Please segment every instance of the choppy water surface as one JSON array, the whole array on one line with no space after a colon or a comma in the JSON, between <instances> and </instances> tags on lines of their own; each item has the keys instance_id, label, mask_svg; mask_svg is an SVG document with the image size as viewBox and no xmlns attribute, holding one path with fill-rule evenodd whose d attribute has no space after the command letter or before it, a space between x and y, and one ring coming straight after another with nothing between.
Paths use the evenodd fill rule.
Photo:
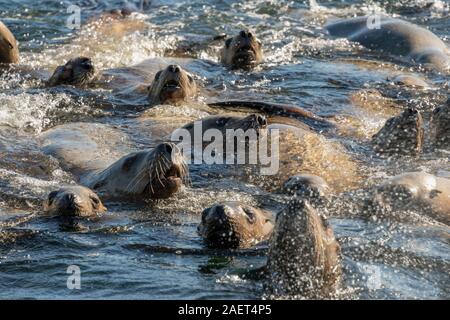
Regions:
<instances>
[{"instance_id":1,"label":"choppy water surface","mask_svg":"<svg viewBox=\"0 0 450 320\"><path fill-rule=\"evenodd\" d=\"M244 270L262 266L265 261L265 246L237 254L207 250L196 232L202 209L216 202L233 199L278 210L280 205L263 189L228 177L220 178L213 169L193 167L191 173L192 185L172 199L145 205L106 203L110 213L97 221L83 221L75 228L66 226L58 220L40 215L40 202L51 189L76 180L55 161L40 152L38 138L40 133L56 125L75 121L98 122L119 127L131 137L124 149L135 150L156 145L149 133L153 118L170 127L174 118L194 119L208 113L190 106L179 109L158 109L146 116L150 121L135 125L146 108L146 98L136 90L141 79L135 79L110 90L102 88L77 89L68 87L42 88L42 82L56 66L79 54L89 56L103 73L127 76L125 68L149 59L167 55L185 41L201 42L220 33L234 34L245 27L253 28L264 44L266 62L251 73L231 71L215 64L220 44L199 46L195 54L198 59L187 63L190 70L208 91L215 93L218 100L229 98L253 99L294 104L336 121L341 133L333 135L326 143L339 144L346 153L345 159L337 156L335 167L313 168L314 164L324 160L325 155L312 152L308 163L310 172L321 171L335 182L341 178L335 173L347 168L355 176L353 184L335 185L342 190L361 187L405 171L422 170L450 177L449 153L427 154L418 159L391 161L374 158L367 146L368 139L397 109L360 107L358 97L393 102L400 107L415 105L426 114L448 97L448 76L423 72L374 53L342 39L332 40L322 27L328 19L379 12L396 16L427 27L450 45L450 14L448 1L437 1L431 6L425 1L320 1L312 6L302 1L155 1L130 18L119 29L101 28L71 30L66 27L67 9L72 3L81 6L84 26L107 10L124 6L120 1L0 1L0 16L20 41L22 70L0 73L0 298L182 298L217 298L240 299L261 297L261 283L239 277ZM450 228L420 217L420 213L410 213L420 218L402 221L374 221L356 218L332 218L331 222L343 248L345 276L344 297L381 299L430 298L450 298ZM393 86L387 79L398 72L421 74L433 87L427 90L410 90ZM66 286L68 265L78 265L82 272L82 289L71 291ZM367 91L375 88L384 93L382 98ZM304 143L313 145L322 138ZM204 171L212 172L205 178Z\"/></svg>"}]
</instances>

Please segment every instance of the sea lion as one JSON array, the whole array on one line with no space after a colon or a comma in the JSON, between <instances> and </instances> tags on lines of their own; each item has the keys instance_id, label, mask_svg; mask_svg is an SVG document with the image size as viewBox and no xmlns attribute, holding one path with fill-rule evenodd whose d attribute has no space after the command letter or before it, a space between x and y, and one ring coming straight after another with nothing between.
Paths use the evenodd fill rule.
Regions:
<instances>
[{"instance_id":1,"label":"sea lion","mask_svg":"<svg viewBox=\"0 0 450 320\"><path fill-rule=\"evenodd\" d=\"M230 101L225 101L208 103L209 107L219 108L242 109L251 109L266 113L272 116L289 117L304 122L308 125L321 131L332 129L335 127L333 123L313 113L295 105L289 105L257 101L240 101L232 100Z\"/></svg>"},{"instance_id":2,"label":"sea lion","mask_svg":"<svg viewBox=\"0 0 450 320\"><path fill-rule=\"evenodd\" d=\"M382 129L372 137L372 144L374 149L377 154L384 155L417 155L422 151L424 135L423 120L419 111L415 109L409 108L397 116L388 119Z\"/></svg>"},{"instance_id":3,"label":"sea lion","mask_svg":"<svg viewBox=\"0 0 450 320\"><path fill-rule=\"evenodd\" d=\"M47 82L47 86L69 85L78 86L84 86L90 83L95 77L95 69L93 64L90 58L84 57L78 57L68 61L65 65L57 67L52 75Z\"/></svg>"},{"instance_id":4,"label":"sea lion","mask_svg":"<svg viewBox=\"0 0 450 320\"><path fill-rule=\"evenodd\" d=\"M374 194L374 201L376 208L380 208L384 210L400 210L419 209L436 220L444 223L450 225L450 179L445 178L422 172L409 172L394 177L376 187Z\"/></svg>"},{"instance_id":5,"label":"sea lion","mask_svg":"<svg viewBox=\"0 0 450 320\"><path fill-rule=\"evenodd\" d=\"M209 208L203 210L201 223L198 228L199 233L209 247L220 248L222 249L227 248L233 249L242 248L248 248L268 239L272 233L273 227L273 217L271 213L239 202L225 202L220 204L216 204Z\"/></svg>"},{"instance_id":6,"label":"sea lion","mask_svg":"<svg viewBox=\"0 0 450 320\"><path fill-rule=\"evenodd\" d=\"M187 169L186 164L178 148L172 143L160 143L153 149L130 153L128 135L114 127L100 124L80 123L70 123L53 128L41 134L40 141L43 151L57 159L62 167L78 177L81 184L95 191L104 199L113 198L142 201L141 200L165 198L169 197L180 189L182 185L182 180L187 176Z\"/></svg>"},{"instance_id":7,"label":"sea lion","mask_svg":"<svg viewBox=\"0 0 450 320\"><path fill-rule=\"evenodd\" d=\"M430 88L430 85L423 79L415 75L409 74L398 74L394 76L387 79L396 85L407 87L422 89L425 89Z\"/></svg>"},{"instance_id":8,"label":"sea lion","mask_svg":"<svg viewBox=\"0 0 450 320\"><path fill-rule=\"evenodd\" d=\"M182 155L176 145L169 143L161 143L155 149L148 151L143 151L132 153L123 157L102 171L97 171L89 174L81 179L81 183L95 190L109 198L131 198L139 200L154 199L164 199L168 198L180 190L183 184L183 178L186 177L188 170Z\"/></svg>"},{"instance_id":9,"label":"sea lion","mask_svg":"<svg viewBox=\"0 0 450 320\"><path fill-rule=\"evenodd\" d=\"M233 151L236 152L240 142L246 142L241 146L245 147L250 140L257 142L260 131L267 126L267 118L258 114L251 114L247 116L236 116L230 115L210 116L190 123L182 127L181 130L187 130L191 139L190 143L194 148L197 131L196 126L201 126L201 135L202 147L203 147L210 142L204 141L203 140L205 132L212 129L220 131L221 135L223 138L222 142L223 150L219 150L225 154L229 138L227 134L230 130L235 133L242 132L244 141L235 141L235 135L231 136L233 147ZM173 133L176 135L179 131L177 130ZM252 133L251 130L255 130Z\"/></svg>"},{"instance_id":10,"label":"sea lion","mask_svg":"<svg viewBox=\"0 0 450 320\"><path fill-rule=\"evenodd\" d=\"M446 105L435 108L433 111L431 119L429 126L430 132L430 139L432 144L435 148L446 149L450 149L450 98Z\"/></svg>"},{"instance_id":11,"label":"sea lion","mask_svg":"<svg viewBox=\"0 0 450 320\"><path fill-rule=\"evenodd\" d=\"M331 188L324 179L318 176L309 174L299 174L291 177L285 181L282 187L282 191L290 195L299 197L303 199L307 199L311 203L315 205L323 204L324 201L330 199L331 192Z\"/></svg>"},{"instance_id":12,"label":"sea lion","mask_svg":"<svg viewBox=\"0 0 450 320\"><path fill-rule=\"evenodd\" d=\"M344 37L351 41L355 41L368 48L409 59L426 67L447 73L450 71L450 55L449 50L443 41L433 33L426 29L402 20L384 16L380 17L380 21L374 21L373 26L370 22L374 19L366 16L336 21L325 26L331 36Z\"/></svg>"},{"instance_id":13,"label":"sea lion","mask_svg":"<svg viewBox=\"0 0 450 320\"><path fill-rule=\"evenodd\" d=\"M241 129L244 131L251 129L259 130L267 126L267 119L265 116L258 114L252 114L243 117L235 116L223 115L213 116L207 117L200 120L202 127L202 135L206 130L213 129L219 129L225 136L226 130L234 130ZM191 133L192 137L194 133L194 128L196 121L195 121L183 126L183 129L187 130Z\"/></svg>"},{"instance_id":14,"label":"sea lion","mask_svg":"<svg viewBox=\"0 0 450 320\"><path fill-rule=\"evenodd\" d=\"M0 64L2 63L6 64L17 63L19 62L19 53L18 44L14 36L11 32L7 27L7 26L0 21Z\"/></svg>"},{"instance_id":15,"label":"sea lion","mask_svg":"<svg viewBox=\"0 0 450 320\"><path fill-rule=\"evenodd\" d=\"M67 217L89 217L106 211L107 210L103 205L100 199L94 191L82 186L67 186L55 191L51 191L44 203L44 211L49 214L54 215L59 215Z\"/></svg>"},{"instance_id":16,"label":"sea lion","mask_svg":"<svg viewBox=\"0 0 450 320\"><path fill-rule=\"evenodd\" d=\"M197 86L193 77L178 65L169 65L168 67L157 72L153 81L149 88L149 100L151 105L160 104L179 104L193 98L197 95Z\"/></svg>"},{"instance_id":17,"label":"sea lion","mask_svg":"<svg viewBox=\"0 0 450 320\"><path fill-rule=\"evenodd\" d=\"M241 30L239 34L225 41L225 45L221 51L220 62L231 69L250 69L261 63L263 59L262 43L251 31L245 30Z\"/></svg>"},{"instance_id":18,"label":"sea lion","mask_svg":"<svg viewBox=\"0 0 450 320\"><path fill-rule=\"evenodd\" d=\"M332 297L339 285L342 272L341 265L340 245L335 238L331 227L325 218L318 213L308 202L294 197L288 204L286 208L277 215L274 231L270 240L267 264L265 268L266 276L264 283L264 290L268 298L285 298L300 297L310 299Z\"/></svg>"}]
</instances>

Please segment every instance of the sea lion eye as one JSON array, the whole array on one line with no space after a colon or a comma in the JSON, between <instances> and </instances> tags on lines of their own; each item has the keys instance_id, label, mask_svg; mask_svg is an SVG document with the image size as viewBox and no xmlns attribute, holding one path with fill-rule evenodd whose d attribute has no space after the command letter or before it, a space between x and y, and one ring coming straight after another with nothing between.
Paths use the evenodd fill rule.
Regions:
<instances>
[{"instance_id":1,"label":"sea lion eye","mask_svg":"<svg viewBox=\"0 0 450 320\"><path fill-rule=\"evenodd\" d=\"M91 196L90 198L94 206L94 208L98 208L101 202L100 203L100 199L95 196Z\"/></svg>"},{"instance_id":2,"label":"sea lion eye","mask_svg":"<svg viewBox=\"0 0 450 320\"><path fill-rule=\"evenodd\" d=\"M193 77L190 75L188 75L188 78L191 83L195 82L194 81Z\"/></svg>"},{"instance_id":3,"label":"sea lion eye","mask_svg":"<svg viewBox=\"0 0 450 320\"><path fill-rule=\"evenodd\" d=\"M226 48L229 48L233 39L231 38L230 38L226 40L225 44Z\"/></svg>"},{"instance_id":4,"label":"sea lion eye","mask_svg":"<svg viewBox=\"0 0 450 320\"><path fill-rule=\"evenodd\" d=\"M256 119L258 124L261 126L263 126L267 125L267 121L266 117L265 117L261 115L257 115Z\"/></svg>"},{"instance_id":5,"label":"sea lion eye","mask_svg":"<svg viewBox=\"0 0 450 320\"><path fill-rule=\"evenodd\" d=\"M433 110L433 114L437 114L441 111L441 107L438 107Z\"/></svg>"},{"instance_id":6,"label":"sea lion eye","mask_svg":"<svg viewBox=\"0 0 450 320\"><path fill-rule=\"evenodd\" d=\"M48 204L51 205L58 193L58 191L52 191L48 196Z\"/></svg>"},{"instance_id":7,"label":"sea lion eye","mask_svg":"<svg viewBox=\"0 0 450 320\"><path fill-rule=\"evenodd\" d=\"M248 208L243 208L243 210L247 217L247 219L251 224L255 223L256 219L255 213L254 213L252 209Z\"/></svg>"},{"instance_id":8,"label":"sea lion eye","mask_svg":"<svg viewBox=\"0 0 450 320\"><path fill-rule=\"evenodd\" d=\"M162 75L162 70L160 71L158 71L155 76L154 80L157 81L158 81L158 78L159 80L161 73Z\"/></svg>"}]
</instances>

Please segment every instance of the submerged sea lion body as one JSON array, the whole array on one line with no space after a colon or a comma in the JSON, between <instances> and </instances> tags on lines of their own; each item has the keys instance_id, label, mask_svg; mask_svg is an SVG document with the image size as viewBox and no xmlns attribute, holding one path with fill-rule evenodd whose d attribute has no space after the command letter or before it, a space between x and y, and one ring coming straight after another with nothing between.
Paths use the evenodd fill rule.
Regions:
<instances>
[{"instance_id":1,"label":"submerged sea lion body","mask_svg":"<svg viewBox=\"0 0 450 320\"><path fill-rule=\"evenodd\" d=\"M44 211L49 214L54 215L58 215L68 217L89 217L106 211L106 209L97 195L91 190L85 187L79 186L67 186L55 191L52 191L44 203Z\"/></svg>"},{"instance_id":2,"label":"submerged sea lion body","mask_svg":"<svg viewBox=\"0 0 450 320\"><path fill-rule=\"evenodd\" d=\"M18 63L19 61L19 53L18 44L14 36L11 32L7 27L7 26L0 21L0 64L5 63L5 64Z\"/></svg>"},{"instance_id":3,"label":"submerged sea lion body","mask_svg":"<svg viewBox=\"0 0 450 320\"><path fill-rule=\"evenodd\" d=\"M227 248L235 249L240 248L248 248L256 244L269 238L273 229L273 215L263 210L237 202L226 202L212 206L204 210L202 214L202 221L198 228L198 232L203 238L206 244L211 247L224 249Z\"/></svg>"},{"instance_id":4,"label":"submerged sea lion body","mask_svg":"<svg viewBox=\"0 0 450 320\"><path fill-rule=\"evenodd\" d=\"M265 269L267 275L264 284L265 291L268 298L285 298L300 297L308 299L314 299L332 296L338 288L342 272L341 265L340 246L334 236L332 229L324 217L319 214L308 202L294 198L277 216L274 229L269 246L268 260Z\"/></svg>"},{"instance_id":5,"label":"submerged sea lion body","mask_svg":"<svg viewBox=\"0 0 450 320\"><path fill-rule=\"evenodd\" d=\"M433 33L426 29L405 21L388 17L380 17L380 25L370 25L370 17L359 17L355 18L342 20L330 23L325 27L332 36L348 38L351 41L355 41L368 48L385 52L386 53L407 58L415 62L442 72L446 73L450 72L450 51L443 41Z\"/></svg>"}]
</instances>

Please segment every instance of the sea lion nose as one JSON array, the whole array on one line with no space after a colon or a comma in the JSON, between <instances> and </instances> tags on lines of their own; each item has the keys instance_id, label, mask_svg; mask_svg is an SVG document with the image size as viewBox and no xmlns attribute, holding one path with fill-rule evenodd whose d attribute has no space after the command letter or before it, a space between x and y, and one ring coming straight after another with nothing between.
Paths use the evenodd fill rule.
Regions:
<instances>
[{"instance_id":1,"label":"sea lion nose","mask_svg":"<svg viewBox=\"0 0 450 320\"><path fill-rule=\"evenodd\" d=\"M266 117L265 117L261 115L257 115L257 119L256 117L257 122L260 126L264 126L267 125L267 121Z\"/></svg>"},{"instance_id":2,"label":"sea lion nose","mask_svg":"<svg viewBox=\"0 0 450 320\"><path fill-rule=\"evenodd\" d=\"M179 73L181 70L180 66L176 65L170 65L169 67L169 71L175 73Z\"/></svg>"},{"instance_id":3,"label":"sea lion nose","mask_svg":"<svg viewBox=\"0 0 450 320\"><path fill-rule=\"evenodd\" d=\"M70 194L65 194L62 198L63 204L63 208L65 208L65 210L71 211L76 209L76 198L74 194L72 194L68 193Z\"/></svg>"},{"instance_id":4,"label":"sea lion nose","mask_svg":"<svg viewBox=\"0 0 450 320\"><path fill-rule=\"evenodd\" d=\"M67 203L73 203L75 199L75 196L72 194L66 194L65 196L64 194L63 200Z\"/></svg>"},{"instance_id":5,"label":"sea lion nose","mask_svg":"<svg viewBox=\"0 0 450 320\"><path fill-rule=\"evenodd\" d=\"M414 115L418 114L418 110L413 108L408 108L408 113L412 115Z\"/></svg>"},{"instance_id":6,"label":"sea lion nose","mask_svg":"<svg viewBox=\"0 0 450 320\"><path fill-rule=\"evenodd\" d=\"M252 38L253 36L252 32L244 30L240 31L240 36L243 38Z\"/></svg>"},{"instance_id":7,"label":"sea lion nose","mask_svg":"<svg viewBox=\"0 0 450 320\"><path fill-rule=\"evenodd\" d=\"M173 150L173 145L169 143L163 143L160 147L159 149L163 152L171 154Z\"/></svg>"},{"instance_id":8,"label":"sea lion nose","mask_svg":"<svg viewBox=\"0 0 450 320\"><path fill-rule=\"evenodd\" d=\"M437 114L441 111L441 107L438 107L433 110L433 114Z\"/></svg>"},{"instance_id":9,"label":"sea lion nose","mask_svg":"<svg viewBox=\"0 0 450 320\"><path fill-rule=\"evenodd\" d=\"M222 222L225 222L228 218L228 213L230 212L229 207L228 207L224 205L216 205L214 209L214 215L213 213L214 220L218 220Z\"/></svg>"}]
</instances>

